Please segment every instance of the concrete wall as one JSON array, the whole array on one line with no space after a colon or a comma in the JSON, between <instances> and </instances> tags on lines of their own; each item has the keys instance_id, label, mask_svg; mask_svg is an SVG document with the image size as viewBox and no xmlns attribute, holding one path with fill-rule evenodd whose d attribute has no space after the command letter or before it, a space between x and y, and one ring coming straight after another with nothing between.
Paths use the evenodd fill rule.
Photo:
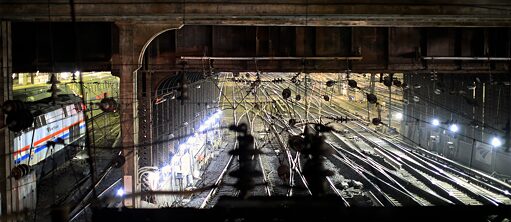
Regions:
<instances>
[{"instance_id":1,"label":"concrete wall","mask_svg":"<svg viewBox=\"0 0 511 222\"><path fill-rule=\"evenodd\" d=\"M510 118L511 97L508 77L495 75L476 76L472 75L429 75L405 74L405 81L411 88L403 94L408 103L404 108L405 116L403 130L403 134L419 145L467 166L490 173L500 174L507 177L511 177L511 154L509 150L509 143L500 147L491 147L491 139L495 136L499 136L504 143L509 136L504 129ZM453 122L459 126L459 130L456 134L449 131L449 126ZM430 124L435 117L442 123L437 127ZM468 90L467 85L476 83L476 90ZM443 91L439 94L435 93L436 88ZM473 103L467 102L467 98L473 99ZM418 97L420 101L415 101L413 97ZM476 77L481 81L477 82Z\"/></svg>"}]
</instances>

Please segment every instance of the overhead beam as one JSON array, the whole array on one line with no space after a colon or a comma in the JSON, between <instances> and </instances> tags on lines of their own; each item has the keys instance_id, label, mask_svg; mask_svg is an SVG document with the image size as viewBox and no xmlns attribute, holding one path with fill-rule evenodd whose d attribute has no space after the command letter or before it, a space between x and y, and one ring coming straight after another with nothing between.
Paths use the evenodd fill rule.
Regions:
<instances>
[{"instance_id":1,"label":"overhead beam","mask_svg":"<svg viewBox=\"0 0 511 222\"><path fill-rule=\"evenodd\" d=\"M308 56L300 57L211 57L205 56L207 57L189 56L183 56L182 55L181 60L225 60L246 61L268 60L328 60L326 61L335 60L362 60L362 56L352 56L354 57L346 56L332 56L312 57Z\"/></svg>"},{"instance_id":2,"label":"overhead beam","mask_svg":"<svg viewBox=\"0 0 511 222\"><path fill-rule=\"evenodd\" d=\"M168 2L149 0L134 1L124 0L101 1L97 0L81 0L75 2L76 21L132 21L181 22L187 25L232 25L323 26L402 26L414 26L429 27L433 26L488 27L511 27L511 2L503 0L491 0L451 1L433 0L423 1L419 4L409 0L393 0L363 1L349 0L340 2L335 0L285 0L279 1L257 0L252 1L244 0L221 0L213 1L191 0L185 1L177 0ZM55 0L46 1L22 0L4 0L0 8L0 20L25 21L71 21L69 1Z\"/></svg>"}]
</instances>

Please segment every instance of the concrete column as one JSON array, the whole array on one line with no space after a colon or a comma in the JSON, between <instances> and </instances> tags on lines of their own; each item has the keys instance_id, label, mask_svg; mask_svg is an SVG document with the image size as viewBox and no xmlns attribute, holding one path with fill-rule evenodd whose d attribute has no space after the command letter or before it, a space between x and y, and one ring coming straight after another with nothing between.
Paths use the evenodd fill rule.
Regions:
<instances>
[{"instance_id":1,"label":"concrete column","mask_svg":"<svg viewBox=\"0 0 511 222\"><path fill-rule=\"evenodd\" d=\"M182 25L181 24L165 23L166 24L154 23L145 23L117 22L119 37L118 41L119 47L118 53L113 55L112 72L120 77L120 102L121 106L120 110L121 122L121 143L125 148L122 153L126 158L126 164L123 166L124 174L123 178L125 193L140 192L140 185L137 177L138 171L139 125L138 110L139 106L138 104L137 81L138 83L137 73L142 65L142 60L145 49L155 37L165 31L178 28ZM125 206L130 207L139 207L139 198L131 198L124 201ZM148 94L152 92L152 87L148 89ZM150 106L148 106L148 115L150 115Z\"/></svg>"},{"instance_id":2,"label":"concrete column","mask_svg":"<svg viewBox=\"0 0 511 222\"><path fill-rule=\"evenodd\" d=\"M0 215L19 213L25 210L35 209L36 201L36 181L35 170L29 174L18 180L10 177L11 171L15 166L12 153L14 152L13 143L13 135L4 124L5 116L0 108L0 195L1 203L0 211ZM12 98L12 64L11 23L6 21L1 21L0 24L0 106L5 101Z\"/></svg>"},{"instance_id":3,"label":"concrete column","mask_svg":"<svg viewBox=\"0 0 511 222\"><path fill-rule=\"evenodd\" d=\"M8 214L17 210L12 208L16 205L13 199L12 185L13 181L8 177L10 174L10 170L14 165L11 156L7 154L12 150L12 141L11 136L4 122L5 116L1 108L0 110L0 176L1 174L0 183L0 188L1 202L0 215ZM0 104L12 97L12 86L11 77L12 73L11 66L11 49L10 22L0 21L0 65L1 69L0 84Z\"/></svg>"},{"instance_id":4,"label":"concrete column","mask_svg":"<svg viewBox=\"0 0 511 222\"><path fill-rule=\"evenodd\" d=\"M120 94L119 98L120 102L121 143L124 148L122 151L126 159L123 169L124 175L123 180L125 193L130 193L138 191L137 186L137 171L138 165L136 161L138 158L138 149L134 146L138 144L138 119L135 114L138 106L136 98L137 94L137 75L139 51L138 46L134 44L136 31L133 24L125 23L117 24L119 31L119 55L114 55L113 62L114 60L113 69L120 76ZM134 197L129 199L125 199L124 204L127 207L137 207L137 202Z\"/></svg>"}]
</instances>

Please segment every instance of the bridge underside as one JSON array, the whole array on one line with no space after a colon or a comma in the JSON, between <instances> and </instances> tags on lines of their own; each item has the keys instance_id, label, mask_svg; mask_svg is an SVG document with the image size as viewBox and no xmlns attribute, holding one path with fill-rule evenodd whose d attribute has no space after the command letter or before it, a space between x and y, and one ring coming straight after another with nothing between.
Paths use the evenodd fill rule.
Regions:
<instances>
[{"instance_id":1,"label":"bridge underside","mask_svg":"<svg viewBox=\"0 0 511 222\"><path fill-rule=\"evenodd\" d=\"M202 77L215 73L261 72L275 76L284 72L317 73L371 73L373 78L375 73L404 73L404 81L422 88L423 94L404 94L404 99L411 104L402 105L406 121L411 122L402 130L413 142L440 152L441 144L459 144L460 154L444 150L452 158L467 165L478 167L472 159L473 150L479 146L476 140L488 141L490 135L487 125L493 125L495 132L502 133L509 120L509 75L511 67L511 3L507 0L450 0L428 0L418 4L410 0L333 0L252 0L213 1L193 0L165 2L154 0L133 1L129 0L75 0L73 5L64 0L4 0L0 5L0 53L1 77L0 104L12 97L12 73L37 72L109 71L120 78L120 98L121 145L134 148L147 141L163 140L189 134L212 113L213 103L218 103L221 88L211 82L203 81ZM177 142L153 146L149 143L140 149L123 150L126 160L123 182L127 192L140 191L138 173L139 167L150 166L166 161L157 158L169 155ZM473 137L453 139L440 135L439 130L421 130L425 125L417 120L432 116L451 121L459 109L469 110L455 117L475 128L460 130ZM190 103L183 104L171 98L177 96L177 74L192 73L200 76L197 81L190 81ZM502 152L494 154L493 159L479 169L508 174L509 154ZM2 199L2 211L15 212L22 209L22 205L17 203L16 192L9 183L1 182L0 189L10 191L14 199ZM2 172L9 172L13 165L4 158L11 150L3 148L0 159ZM13 136L6 130L2 130L0 136L8 149ZM432 91L437 88L438 78L444 82L445 93L433 95ZM468 85L478 84L474 91L466 95ZM483 124L475 125L470 122L479 118ZM135 199L125 205L138 207ZM0 118L0 129L5 129L3 118ZM435 144L427 142L434 137L439 142ZM423 102L436 95L427 105ZM491 108L498 107L493 115ZM509 142L509 129L506 136ZM1 181L13 181L5 178Z\"/></svg>"}]
</instances>

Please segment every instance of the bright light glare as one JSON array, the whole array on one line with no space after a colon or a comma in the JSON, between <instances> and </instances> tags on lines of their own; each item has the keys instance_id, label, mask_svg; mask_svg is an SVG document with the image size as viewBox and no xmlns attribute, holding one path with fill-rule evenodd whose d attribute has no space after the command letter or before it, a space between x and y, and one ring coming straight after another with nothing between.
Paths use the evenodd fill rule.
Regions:
<instances>
[{"instance_id":1,"label":"bright light glare","mask_svg":"<svg viewBox=\"0 0 511 222\"><path fill-rule=\"evenodd\" d=\"M439 126L440 125L440 121L437 119L433 119L432 121L432 125L435 126Z\"/></svg>"},{"instance_id":2,"label":"bright light glare","mask_svg":"<svg viewBox=\"0 0 511 222\"><path fill-rule=\"evenodd\" d=\"M451 124L453 125L450 125L449 129L450 131L455 133L456 132L459 130L458 126L455 124Z\"/></svg>"},{"instance_id":3,"label":"bright light glare","mask_svg":"<svg viewBox=\"0 0 511 222\"><path fill-rule=\"evenodd\" d=\"M495 147L500 147L502 145L502 141L498 138L497 137L493 137L491 141L491 145Z\"/></svg>"},{"instance_id":4,"label":"bright light glare","mask_svg":"<svg viewBox=\"0 0 511 222\"><path fill-rule=\"evenodd\" d=\"M75 71L74 74L75 76L79 76L80 75L80 71Z\"/></svg>"},{"instance_id":5,"label":"bright light glare","mask_svg":"<svg viewBox=\"0 0 511 222\"><path fill-rule=\"evenodd\" d=\"M62 79L68 79L71 74L72 73L67 72L64 72L60 73L61 80Z\"/></svg>"},{"instance_id":6,"label":"bright light glare","mask_svg":"<svg viewBox=\"0 0 511 222\"><path fill-rule=\"evenodd\" d=\"M171 172L171 165L167 165L165 166L160 169L162 173L167 174Z\"/></svg>"},{"instance_id":7,"label":"bright light glare","mask_svg":"<svg viewBox=\"0 0 511 222\"><path fill-rule=\"evenodd\" d=\"M125 192L124 192L123 188L119 188L116 192L116 195L120 197L124 196Z\"/></svg>"},{"instance_id":8,"label":"bright light glare","mask_svg":"<svg viewBox=\"0 0 511 222\"><path fill-rule=\"evenodd\" d=\"M185 143L180 144L178 148L179 151L175 155L168 164L160 168L160 172L163 174L168 174L172 172L174 166L179 165L179 159L187 153L192 148L192 155L194 155L193 150L201 147L205 144L206 140L205 131L212 129L216 127L220 124L221 118L223 112L220 110L218 110L203 122L198 129L194 135L189 137L188 138ZM163 181L165 176L161 175L163 176L158 176Z\"/></svg>"},{"instance_id":9,"label":"bright light glare","mask_svg":"<svg viewBox=\"0 0 511 222\"><path fill-rule=\"evenodd\" d=\"M154 190L158 189L158 185L160 180L160 173L156 171L157 172L148 172L147 178L149 183L150 187Z\"/></svg>"},{"instance_id":10,"label":"bright light glare","mask_svg":"<svg viewBox=\"0 0 511 222\"><path fill-rule=\"evenodd\" d=\"M160 176L158 172L149 172L148 174L148 178L151 182L156 181L158 181Z\"/></svg>"},{"instance_id":11,"label":"bright light glare","mask_svg":"<svg viewBox=\"0 0 511 222\"><path fill-rule=\"evenodd\" d=\"M399 112L400 113L397 113L395 114L395 118L399 121L403 119L403 114Z\"/></svg>"}]
</instances>

